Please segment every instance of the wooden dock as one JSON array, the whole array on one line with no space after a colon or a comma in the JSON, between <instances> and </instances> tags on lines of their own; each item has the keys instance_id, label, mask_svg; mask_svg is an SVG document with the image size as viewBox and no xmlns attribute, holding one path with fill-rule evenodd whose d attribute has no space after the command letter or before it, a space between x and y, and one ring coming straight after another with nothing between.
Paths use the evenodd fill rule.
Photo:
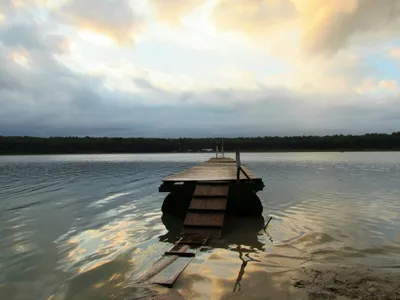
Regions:
<instances>
[{"instance_id":1,"label":"wooden dock","mask_svg":"<svg viewBox=\"0 0 400 300\"><path fill-rule=\"evenodd\" d=\"M182 182L207 182L222 181L235 182L237 179L237 172L236 161L231 158L213 158L201 164L185 170L177 174L169 176L163 180L164 185ZM240 172L240 180L248 180L245 173L254 181L262 181L262 179L258 177L254 174L248 169L242 165L242 169L246 172Z\"/></svg>"},{"instance_id":2,"label":"wooden dock","mask_svg":"<svg viewBox=\"0 0 400 300\"><path fill-rule=\"evenodd\" d=\"M263 189L264 185L261 178L257 176L245 167L241 166L239 154L237 152L237 160L230 158L214 158L177 174L169 176L162 181L159 191L176 195L167 205L164 202L163 209L168 209L164 206L168 206L169 211L173 212L179 209L183 210L186 215L182 224L181 237L169 251L165 252L163 256L145 275L143 279L154 283L171 286L198 251L205 245L208 240L222 237L225 217L229 211L241 211L243 207L250 206L255 202L250 196ZM262 206L260 212L259 208L256 212L261 214Z\"/></svg>"}]
</instances>

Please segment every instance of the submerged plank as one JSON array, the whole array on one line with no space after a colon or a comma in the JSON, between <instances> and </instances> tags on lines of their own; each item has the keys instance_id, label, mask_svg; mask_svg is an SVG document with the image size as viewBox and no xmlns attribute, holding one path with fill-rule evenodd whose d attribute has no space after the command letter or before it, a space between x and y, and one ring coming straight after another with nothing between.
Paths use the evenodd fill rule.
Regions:
<instances>
[{"instance_id":1,"label":"submerged plank","mask_svg":"<svg viewBox=\"0 0 400 300\"><path fill-rule=\"evenodd\" d=\"M173 255L169 256L163 256L157 261L156 262L141 278L141 280L145 281L148 280L154 276L167 267L175 261L178 257L179 256Z\"/></svg>"},{"instance_id":2,"label":"submerged plank","mask_svg":"<svg viewBox=\"0 0 400 300\"><path fill-rule=\"evenodd\" d=\"M176 244L172 249L166 252L165 251L165 255L175 255L183 257L191 257L195 256L195 252L191 251L189 245L180 244Z\"/></svg>"},{"instance_id":3,"label":"submerged plank","mask_svg":"<svg viewBox=\"0 0 400 300\"><path fill-rule=\"evenodd\" d=\"M194 257L181 257L175 256L177 257L173 262L150 279L150 282L157 284L163 285L169 287L171 287L176 280L193 258Z\"/></svg>"},{"instance_id":4,"label":"submerged plank","mask_svg":"<svg viewBox=\"0 0 400 300\"><path fill-rule=\"evenodd\" d=\"M216 239L221 237L222 235L222 229L218 228L209 228L189 227L185 227L182 229L182 233L186 235L197 235Z\"/></svg>"},{"instance_id":5,"label":"submerged plank","mask_svg":"<svg viewBox=\"0 0 400 300\"><path fill-rule=\"evenodd\" d=\"M185 219L184 224L184 226L210 226L221 227L223 226L224 218L224 212L202 213L192 212L188 212Z\"/></svg>"}]
</instances>

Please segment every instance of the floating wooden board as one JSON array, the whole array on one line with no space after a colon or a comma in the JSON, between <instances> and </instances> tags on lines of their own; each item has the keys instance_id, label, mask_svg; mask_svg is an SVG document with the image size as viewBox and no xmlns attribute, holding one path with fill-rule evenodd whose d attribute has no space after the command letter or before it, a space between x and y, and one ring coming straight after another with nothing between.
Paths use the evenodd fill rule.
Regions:
<instances>
[{"instance_id":1,"label":"floating wooden board","mask_svg":"<svg viewBox=\"0 0 400 300\"><path fill-rule=\"evenodd\" d=\"M153 277L164 269L171 264L176 260L177 260L179 256L175 255L166 255L168 256L163 256L158 260L154 263L154 264L141 278L141 280L145 281L148 280Z\"/></svg>"},{"instance_id":2,"label":"floating wooden board","mask_svg":"<svg viewBox=\"0 0 400 300\"><path fill-rule=\"evenodd\" d=\"M172 249L164 253L166 254L163 255L176 255L182 257L191 257L195 256L195 252L191 251L190 252L190 247L189 245L181 244L176 244Z\"/></svg>"},{"instance_id":3,"label":"floating wooden board","mask_svg":"<svg viewBox=\"0 0 400 300\"><path fill-rule=\"evenodd\" d=\"M223 196L227 197L229 192L229 184L197 184L193 196L195 197L199 197L205 196L209 197L212 196Z\"/></svg>"},{"instance_id":4,"label":"floating wooden board","mask_svg":"<svg viewBox=\"0 0 400 300\"><path fill-rule=\"evenodd\" d=\"M189 227L185 227L182 229L182 233L186 235L200 235L205 237L214 238L216 239L221 237L222 235L222 229L218 228L209 228Z\"/></svg>"},{"instance_id":5,"label":"floating wooden board","mask_svg":"<svg viewBox=\"0 0 400 300\"><path fill-rule=\"evenodd\" d=\"M227 202L227 198L225 197L215 197L199 198L193 197L190 204L189 209L202 210L225 210L226 208Z\"/></svg>"},{"instance_id":6,"label":"floating wooden board","mask_svg":"<svg viewBox=\"0 0 400 300\"><path fill-rule=\"evenodd\" d=\"M184 226L210 226L223 227L224 217L224 212L202 213L192 212L188 212L185 219L184 224Z\"/></svg>"},{"instance_id":7,"label":"floating wooden board","mask_svg":"<svg viewBox=\"0 0 400 300\"><path fill-rule=\"evenodd\" d=\"M150 282L157 284L163 285L169 287L171 287L175 281L187 266L193 258L194 257L181 257L173 255L169 256L166 257L176 257L174 261L166 267L163 269L150 279Z\"/></svg>"}]
</instances>

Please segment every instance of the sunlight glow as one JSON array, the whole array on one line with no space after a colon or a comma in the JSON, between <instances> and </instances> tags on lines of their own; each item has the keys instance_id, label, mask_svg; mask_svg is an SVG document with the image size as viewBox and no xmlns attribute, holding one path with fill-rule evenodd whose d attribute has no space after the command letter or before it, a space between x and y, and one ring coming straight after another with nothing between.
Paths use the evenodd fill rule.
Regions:
<instances>
[{"instance_id":1,"label":"sunlight glow","mask_svg":"<svg viewBox=\"0 0 400 300\"><path fill-rule=\"evenodd\" d=\"M83 30L78 33L78 34L81 39L87 42L95 44L101 46L108 46L114 44L114 42L110 37L88 30Z\"/></svg>"},{"instance_id":2,"label":"sunlight glow","mask_svg":"<svg viewBox=\"0 0 400 300\"><path fill-rule=\"evenodd\" d=\"M30 67L29 64L29 60L26 54L19 52L15 52L11 54L11 58L14 62L23 67L27 69L31 68Z\"/></svg>"},{"instance_id":3,"label":"sunlight glow","mask_svg":"<svg viewBox=\"0 0 400 300\"><path fill-rule=\"evenodd\" d=\"M0 12L0 24L5 23L7 18L6 15L5 15Z\"/></svg>"}]
</instances>

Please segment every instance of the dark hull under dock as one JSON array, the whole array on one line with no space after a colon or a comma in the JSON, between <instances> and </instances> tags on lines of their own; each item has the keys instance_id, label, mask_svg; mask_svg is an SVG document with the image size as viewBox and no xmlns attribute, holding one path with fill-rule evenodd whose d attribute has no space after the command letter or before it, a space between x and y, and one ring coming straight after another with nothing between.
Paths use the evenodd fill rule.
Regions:
<instances>
[{"instance_id":1,"label":"dark hull under dock","mask_svg":"<svg viewBox=\"0 0 400 300\"><path fill-rule=\"evenodd\" d=\"M170 194L165 198L162 208L162 212L178 216L185 216L193 201L192 207L201 210L201 206L205 209L213 210L213 206L218 207L230 215L251 216L260 216L263 210L261 202L256 193L264 188L264 184L261 178L257 176L247 168L242 166L238 176L236 161L231 158L211 158L210 160L176 174L166 177L159 188L159 192L166 192ZM198 196L193 198L197 185L207 185L212 186L221 185L228 186L225 205L222 202L221 197L214 198L212 201L201 201ZM211 197L213 192L209 187L208 196ZM205 191L203 196L207 195L207 191Z\"/></svg>"}]
</instances>

